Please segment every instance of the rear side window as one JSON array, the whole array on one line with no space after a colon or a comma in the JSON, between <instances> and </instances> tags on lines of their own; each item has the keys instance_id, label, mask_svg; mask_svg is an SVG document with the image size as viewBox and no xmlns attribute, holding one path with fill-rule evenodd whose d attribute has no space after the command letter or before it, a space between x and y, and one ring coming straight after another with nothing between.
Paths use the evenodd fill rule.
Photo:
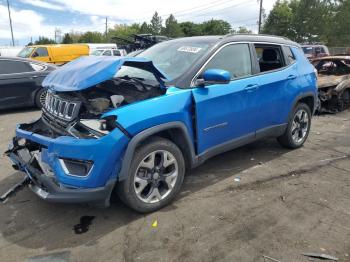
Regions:
<instances>
[{"instance_id":1,"label":"rear side window","mask_svg":"<svg viewBox=\"0 0 350 262\"><path fill-rule=\"evenodd\" d=\"M262 45L257 44L255 47L256 52L260 69L260 72L265 72L270 71L277 70L284 67L286 65L285 64L282 51L281 46L277 45Z\"/></svg>"},{"instance_id":2,"label":"rear side window","mask_svg":"<svg viewBox=\"0 0 350 262\"><path fill-rule=\"evenodd\" d=\"M290 47L286 46L284 46L284 51L287 58L287 63L289 64L293 64L296 60L296 59Z\"/></svg>"},{"instance_id":3,"label":"rear side window","mask_svg":"<svg viewBox=\"0 0 350 262\"><path fill-rule=\"evenodd\" d=\"M18 61L4 60L0 60L0 74L10 74L19 73L32 72L33 70L33 68L26 62Z\"/></svg>"},{"instance_id":4,"label":"rear side window","mask_svg":"<svg viewBox=\"0 0 350 262\"><path fill-rule=\"evenodd\" d=\"M108 50L104 52L103 55L104 56L111 56L112 55L111 50Z\"/></svg>"},{"instance_id":5,"label":"rear side window","mask_svg":"<svg viewBox=\"0 0 350 262\"><path fill-rule=\"evenodd\" d=\"M113 55L116 56L121 56L121 52L118 50L113 50Z\"/></svg>"},{"instance_id":6,"label":"rear side window","mask_svg":"<svg viewBox=\"0 0 350 262\"><path fill-rule=\"evenodd\" d=\"M46 57L48 56L48 52L46 47L37 47L39 48L35 48L37 49L33 52L32 57Z\"/></svg>"},{"instance_id":7,"label":"rear side window","mask_svg":"<svg viewBox=\"0 0 350 262\"><path fill-rule=\"evenodd\" d=\"M224 47L213 57L205 67L204 71L208 69L220 69L225 70L231 73L231 78L238 78L247 76L252 75L251 57L250 55L249 46L246 44L233 44Z\"/></svg>"}]
</instances>

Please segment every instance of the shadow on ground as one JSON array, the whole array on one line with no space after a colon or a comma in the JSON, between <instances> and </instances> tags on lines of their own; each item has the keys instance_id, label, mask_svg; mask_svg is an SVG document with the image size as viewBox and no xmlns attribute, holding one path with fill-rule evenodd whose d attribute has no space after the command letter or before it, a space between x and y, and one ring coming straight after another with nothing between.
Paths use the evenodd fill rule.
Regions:
<instances>
[{"instance_id":1,"label":"shadow on ground","mask_svg":"<svg viewBox=\"0 0 350 262\"><path fill-rule=\"evenodd\" d=\"M7 109L0 110L0 115L8 115L22 113L28 113L33 112L41 110L35 107L25 107L23 108Z\"/></svg>"},{"instance_id":2,"label":"shadow on ground","mask_svg":"<svg viewBox=\"0 0 350 262\"><path fill-rule=\"evenodd\" d=\"M27 188L26 188L10 199L6 203L0 204L0 231L2 236L10 243L0 246L0 250L5 249L7 245L14 244L24 247L36 249L42 248L49 250L69 248L81 245L93 245L100 238L109 233L134 221L147 215L137 214L121 204L119 201L115 201L110 208L102 209L87 206L77 205L67 205L47 203L39 199ZM232 182L234 176L243 171L262 162L265 163L270 161L279 157L289 151L280 147L278 143L273 139L270 140L260 141L215 157L196 169L188 172L184 182L183 188L176 201L192 194L228 177L232 177ZM74 225L78 224L82 216L90 216L95 217L90 226L90 230L83 234L75 234L74 229ZM0 182L0 192L4 192L12 185L21 179L21 174L18 172ZM176 203L162 209L158 213L170 212L176 207Z\"/></svg>"}]
</instances>

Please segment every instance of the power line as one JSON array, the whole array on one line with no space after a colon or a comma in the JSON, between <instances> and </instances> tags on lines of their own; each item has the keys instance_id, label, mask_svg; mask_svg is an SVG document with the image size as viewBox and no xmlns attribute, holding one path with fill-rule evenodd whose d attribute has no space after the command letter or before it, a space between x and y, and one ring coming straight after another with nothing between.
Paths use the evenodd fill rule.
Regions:
<instances>
[{"instance_id":1,"label":"power line","mask_svg":"<svg viewBox=\"0 0 350 262\"><path fill-rule=\"evenodd\" d=\"M8 10L9 20L11 32L12 42L12 46L15 46L14 39L12 24L11 14L10 9L9 0L7 0L7 4Z\"/></svg>"}]
</instances>

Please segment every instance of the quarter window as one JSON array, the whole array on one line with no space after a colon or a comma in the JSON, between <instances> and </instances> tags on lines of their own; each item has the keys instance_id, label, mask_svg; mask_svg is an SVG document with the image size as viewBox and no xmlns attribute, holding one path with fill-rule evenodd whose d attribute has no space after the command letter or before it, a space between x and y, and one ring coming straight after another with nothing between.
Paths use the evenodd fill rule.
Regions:
<instances>
[{"instance_id":1,"label":"quarter window","mask_svg":"<svg viewBox=\"0 0 350 262\"><path fill-rule=\"evenodd\" d=\"M293 64L296 60L294 55L290 47L286 46L284 46L284 51L288 60L289 64Z\"/></svg>"},{"instance_id":2,"label":"quarter window","mask_svg":"<svg viewBox=\"0 0 350 262\"><path fill-rule=\"evenodd\" d=\"M220 69L225 70L231 73L231 78L239 78L247 76L252 75L251 57L250 55L249 46L246 44L233 44L226 46L219 51L209 62L205 67L204 71L208 69Z\"/></svg>"}]
</instances>

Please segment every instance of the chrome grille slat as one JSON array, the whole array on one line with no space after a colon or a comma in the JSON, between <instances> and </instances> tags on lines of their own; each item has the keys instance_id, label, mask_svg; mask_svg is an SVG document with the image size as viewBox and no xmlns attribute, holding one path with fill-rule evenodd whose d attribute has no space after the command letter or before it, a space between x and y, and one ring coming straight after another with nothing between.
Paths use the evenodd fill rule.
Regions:
<instances>
[{"instance_id":1,"label":"chrome grille slat","mask_svg":"<svg viewBox=\"0 0 350 262\"><path fill-rule=\"evenodd\" d=\"M74 119L78 115L81 102L77 101L70 101L53 94L52 92L47 92L47 95L43 112L46 113L54 117L57 117L66 121L70 121Z\"/></svg>"}]
</instances>

